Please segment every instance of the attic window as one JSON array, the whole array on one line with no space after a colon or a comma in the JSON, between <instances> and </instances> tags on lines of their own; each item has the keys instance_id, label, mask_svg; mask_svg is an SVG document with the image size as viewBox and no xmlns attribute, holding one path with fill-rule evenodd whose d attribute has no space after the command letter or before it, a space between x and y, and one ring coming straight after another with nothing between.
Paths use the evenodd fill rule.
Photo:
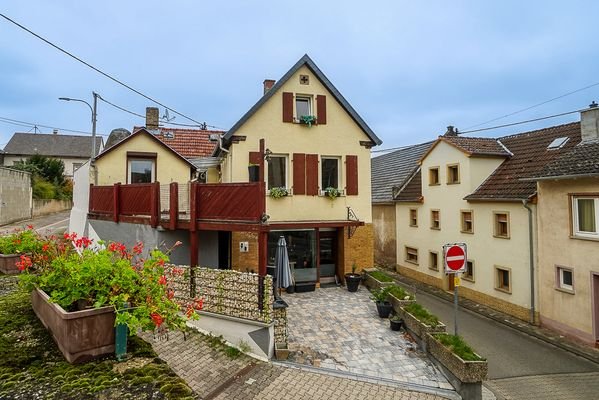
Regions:
<instances>
[{"instance_id":1,"label":"attic window","mask_svg":"<svg viewBox=\"0 0 599 400\"><path fill-rule=\"evenodd\" d=\"M307 75L300 75L299 80L300 80L300 84L304 85L308 85L309 83L309 76Z\"/></svg>"},{"instance_id":2,"label":"attic window","mask_svg":"<svg viewBox=\"0 0 599 400\"><path fill-rule=\"evenodd\" d=\"M562 137L554 139L548 146L547 149L549 150L553 149L557 149L561 148L566 144L569 139L569 137Z\"/></svg>"}]
</instances>

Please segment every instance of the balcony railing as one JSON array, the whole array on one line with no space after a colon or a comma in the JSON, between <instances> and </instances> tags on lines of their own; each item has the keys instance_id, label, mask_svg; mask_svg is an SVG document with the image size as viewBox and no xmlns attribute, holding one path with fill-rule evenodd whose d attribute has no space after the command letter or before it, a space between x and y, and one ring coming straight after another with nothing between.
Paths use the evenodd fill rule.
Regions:
<instances>
[{"instance_id":1,"label":"balcony railing","mask_svg":"<svg viewBox=\"0 0 599 400\"><path fill-rule=\"evenodd\" d=\"M116 222L120 221L122 216L150 218L150 225L155 227L162 221L167 222L170 228L175 229L179 221L211 221L260 222L264 209L265 195L263 183L241 183L207 184L194 183L161 185L156 182L145 184L131 184L123 185L118 183L111 186L90 186L89 213L93 215L104 216L110 216L112 220Z\"/></svg>"}]
</instances>

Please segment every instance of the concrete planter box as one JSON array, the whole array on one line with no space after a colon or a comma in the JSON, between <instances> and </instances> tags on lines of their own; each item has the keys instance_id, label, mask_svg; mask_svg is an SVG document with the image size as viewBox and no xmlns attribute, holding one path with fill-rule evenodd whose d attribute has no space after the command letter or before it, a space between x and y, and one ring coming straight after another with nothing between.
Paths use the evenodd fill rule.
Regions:
<instances>
[{"instance_id":1,"label":"concrete planter box","mask_svg":"<svg viewBox=\"0 0 599 400\"><path fill-rule=\"evenodd\" d=\"M17 274L20 272L16 264L20 259L21 254L0 254L0 272L7 274Z\"/></svg>"},{"instance_id":2,"label":"concrete planter box","mask_svg":"<svg viewBox=\"0 0 599 400\"><path fill-rule=\"evenodd\" d=\"M393 284L393 282L382 282L371 276L368 272L371 272L367 269L363 281L365 286L371 290L389 286Z\"/></svg>"},{"instance_id":3,"label":"concrete planter box","mask_svg":"<svg viewBox=\"0 0 599 400\"><path fill-rule=\"evenodd\" d=\"M411 334L416 337L424 351L426 348L426 333L443 333L446 331L446 327L444 323L439 322L439 325L435 326L434 327L421 322L418 319L401 307L398 313L403 319L406 327Z\"/></svg>"},{"instance_id":4,"label":"concrete planter box","mask_svg":"<svg viewBox=\"0 0 599 400\"><path fill-rule=\"evenodd\" d=\"M401 313L400 309L405 306L410 304L411 303L415 302L415 300L408 300L400 299L390 294L389 296L389 300L393 306L395 313L401 315Z\"/></svg>"},{"instance_id":5,"label":"concrete planter box","mask_svg":"<svg viewBox=\"0 0 599 400\"><path fill-rule=\"evenodd\" d=\"M482 381L486 379L488 374L488 365L487 361L465 361L455 354L432 335L427 333L425 339L427 343L428 352L435 362L446 374L451 384L455 387L457 392L461 395L464 400L477 400L482 399Z\"/></svg>"},{"instance_id":6,"label":"concrete planter box","mask_svg":"<svg viewBox=\"0 0 599 400\"><path fill-rule=\"evenodd\" d=\"M275 343L275 355L277 360L279 361L283 361L287 360L290 353L290 351L286 343Z\"/></svg>"},{"instance_id":7,"label":"concrete planter box","mask_svg":"<svg viewBox=\"0 0 599 400\"><path fill-rule=\"evenodd\" d=\"M45 327L49 330L63 355L71 363L80 363L104 355L114 353L115 349L115 317L114 308L109 306L100 308L73 312L67 312L59 305L49 302L49 296L43 291L37 289L32 292L32 304L34 312Z\"/></svg>"}]
</instances>

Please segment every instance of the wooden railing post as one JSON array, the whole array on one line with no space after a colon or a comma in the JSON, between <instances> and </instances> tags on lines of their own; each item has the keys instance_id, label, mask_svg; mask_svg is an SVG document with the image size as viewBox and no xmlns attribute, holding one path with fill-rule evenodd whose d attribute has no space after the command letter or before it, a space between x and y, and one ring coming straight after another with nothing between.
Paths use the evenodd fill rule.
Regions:
<instances>
[{"instance_id":1,"label":"wooden railing post","mask_svg":"<svg viewBox=\"0 0 599 400\"><path fill-rule=\"evenodd\" d=\"M197 213L198 209L197 198L198 185L197 182L191 182L190 187L189 199L190 217L190 224L189 226L190 232L195 232L197 225Z\"/></svg>"},{"instance_id":2,"label":"wooden railing post","mask_svg":"<svg viewBox=\"0 0 599 400\"><path fill-rule=\"evenodd\" d=\"M154 182L151 187L150 202L151 202L150 217L150 224L153 228L157 227L160 220L160 182Z\"/></svg>"},{"instance_id":3,"label":"wooden railing post","mask_svg":"<svg viewBox=\"0 0 599 400\"><path fill-rule=\"evenodd\" d=\"M89 188L88 208L88 213L92 212L93 206L93 193L92 195L93 189L93 183L90 183Z\"/></svg>"},{"instance_id":4,"label":"wooden railing post","mask_svg":"<svg viewBox=\"0 0 599 400\"><path fill-rule=\"evenodd\" d=\"M171 182L169 188L169 202L170 200L169 209L169 230L175 230L178 222L179 209L178 190L178 182Z\"/></svg>"},{"instance_id":5,"label":"wooden railing post","mask_svg":"<svg viewBox=\"0 0 599 400\"><path fill-rule=\"evenodd\" d=\"M119 221L120 205L120 183L115 183L113 187L113 221L116 223L120 222Z\"/></svg>"}]
</instances>

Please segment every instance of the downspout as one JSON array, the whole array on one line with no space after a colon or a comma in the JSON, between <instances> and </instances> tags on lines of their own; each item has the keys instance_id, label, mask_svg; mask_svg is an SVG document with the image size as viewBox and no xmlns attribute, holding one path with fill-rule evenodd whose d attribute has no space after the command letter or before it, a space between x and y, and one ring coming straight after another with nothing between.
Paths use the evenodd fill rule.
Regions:
<instances>
[{"instance_id":1,"label":"downspout","mask_svg":"<svg viewBox=\"0 0 599 400\"><path fill-rule=\"evenodd\" d=\"M528 206L529 200L522 200L523 206L527 209L528 213L529 237L529 257L530 279L530 288L531 294L530 305L531 303L530 312L530 323L534 325L535 323L535 286L534 281L535 277L534 270L534 253L533 230L533 212L532 207Z\"/></svg>"}]
</instances>

